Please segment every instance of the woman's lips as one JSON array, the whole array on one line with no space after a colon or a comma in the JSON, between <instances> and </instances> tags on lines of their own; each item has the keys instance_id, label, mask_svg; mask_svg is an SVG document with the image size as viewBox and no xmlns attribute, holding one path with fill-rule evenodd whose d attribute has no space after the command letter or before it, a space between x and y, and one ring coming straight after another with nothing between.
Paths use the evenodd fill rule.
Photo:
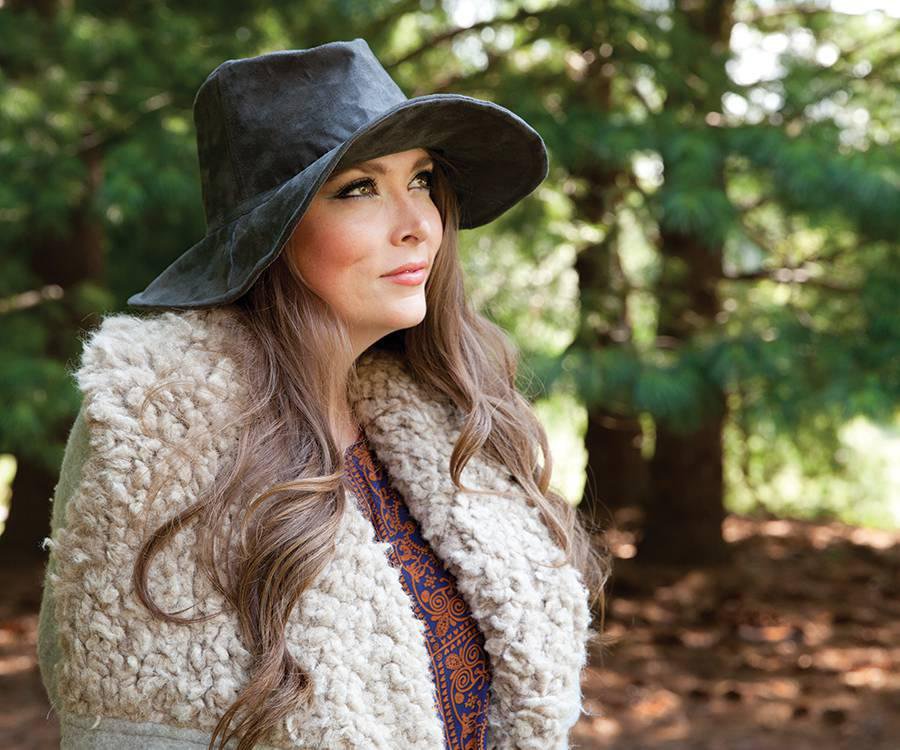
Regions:
<instances>
[{"instance_id":1,"label":"woman's lips","mask_svg":"<svg viewBox=\"0 0 900 750\"><path fill-rule=\"evenodd\" d=\"M418 285L425 281L427 273L427 269L423 268L415 271L406 271L381 277L398 284L407 285Z\"/></svg>"}]
</instances>

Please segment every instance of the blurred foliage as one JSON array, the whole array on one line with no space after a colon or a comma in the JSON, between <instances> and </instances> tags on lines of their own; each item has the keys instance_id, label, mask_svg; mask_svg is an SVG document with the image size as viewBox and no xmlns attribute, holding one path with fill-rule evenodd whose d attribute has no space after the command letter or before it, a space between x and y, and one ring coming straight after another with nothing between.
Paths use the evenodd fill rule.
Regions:
<instances>
[{"instance_id":1,"label":"blurred foliage","mask_svg":"<svg viewBox=\"0 0 900 750\"><path fill-rule=\"evenodd\" d=\"M552 151L551 182L538 192L538 201L498 220L530 240L514 261L502 245L503 283L484 296L486 309L519 339L545 392L573 386L582 399L621 414L648 415L677 432L696 430L714 407L718 390L730 394L730 422L725 446L730 508L763 508L808 516L835 513L851 521L887 525L900 523L900 485L886 473L891 460L872 462L839 437L850 420L865 418L889 431L896 425L900 370L898 215L900 192L896 84L900 43L896 21L879 14L852 16L784 4L770 13L751 3L735 4L731 50L709 50L674 11L648 12L635 3L606 6L602 19L568 24L560 7L533 14L545 35L513 53L488 59L496 81L516 91L506 101L536 124ZM657 335L660 293L677 294L678 288L660 287L659 235L662 230L683 232L722 245L719 311L713 327L698 326L695 336L670 344ZM583 252L604 252L608 242L623 269L628 328L624 336L602 309L580 307L569 259ZM599 221L577 215L564 204L597 188L572 176L584 171L584 160L595 160L600 175L616 172ZM544 322L580 319L612 339L605 347L580 347L570 326L566 344L542 331ZM607 107L593 105L588 71L602 59L610 85ZM744 61L758 47L783 50L771 77ZM723 69L726 95L698 106ZM489 231L467 249L477 254L498 244ZM897 463L897 442L879 442ZM482 258L472 279L486 279ZM532 375L522 379L540 396ZM773 480L793 476L790 486ZM515 86L516 77L532 85Z\"/></svg>"},{"instance_id":2,"label":"blurred foliage","mask_svg":"<svg viewBox=\"0 0 900 750\"><path fill-rule=\"evenodd\" d=\"M125 309L125 300L204 234L204 221L191 110L194 93L211 69L226 59L362 36L409 96L436 91L463 92L508 106L538 128L551 151L550 177L535 193L487 227L462 233L462 251L474 303L513 334L523 353L522 388L538 401L559 393L561 414L572 414L573 403L596 404L688 431L704 420L718 390L730 395L726 446L730 501L735 507L778 506L778 495L765 489L774 477L794 471L810 497L805 513L828 507L829 477L844 483L844 495L874 490L864 477L855 483L840 432L854 417L892 426L900 383L898 216L897 22L882 15L848 16L808 5L733 3L731 46L711 47L685 20L680 3L591 0L469 3L446 0L299 3L125 2L7 3L0 10L0 250L5 272L0 280L0 452L29 457L56 473L79 396L69 373L80 350L79 336L105 313ZM679 288L661 285L660 235L676 231L721 244L720 311L711 325L671 347L658 336L659 301ZM574 262L588 252L607 253L621 279L627 326L581 301ZM59 246L75 266L61 284L40 261L45 248ZM611 176L595 216L578 212L596 188L587 168ZM609 340L604 347L579 347L575 332L586 327ZM95 264L79 273L81 253ZM774 59L772 70L754 69Z\"/></svg>"}]
</instances>

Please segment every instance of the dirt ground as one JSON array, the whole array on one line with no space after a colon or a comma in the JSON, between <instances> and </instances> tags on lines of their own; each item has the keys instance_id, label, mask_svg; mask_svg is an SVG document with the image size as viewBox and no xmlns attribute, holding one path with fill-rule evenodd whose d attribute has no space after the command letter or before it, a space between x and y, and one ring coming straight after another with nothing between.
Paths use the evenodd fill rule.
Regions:
<instances>
[{"instance_id":1,"label":"dirt ground","mask_svg":"<svg viewBox=\"0 0 900 750\"><path fill-rule=\"evenodd\" d=\"M725 523L725 537L734 548L736 565L732 571L680 573L639 567L632 558L634 539L625 534L613 535L613 550L617 553L607 630L619 639L601 655L595 654L583 682L586 710L595 715L583 717L572 733L573 747L624 750L899 750L900 742L900 535L842 525L776 520L758 521L732 516Z\"/></svg>"},{"instance_id":2,"label":"dirt ground","mask_svg":"<svg viewBox=\"0 0 900 750\"><path fill-rule=\"evenodd\" d=\"M623 530L611 536L616 565L605 629L618 640L602 654L595 653L583 680L585 714L571 733L571 750L899 750L900 734L900 535L845 526L776 520L762 521L730 516L724 531L737 556L734 570L680 572L637 566L632 538ZM58 724L47 701L36 663L36 636L43 567L0 571L0 748L7 750L42 750L59 747Z\"/></svg>"}]
</instances>

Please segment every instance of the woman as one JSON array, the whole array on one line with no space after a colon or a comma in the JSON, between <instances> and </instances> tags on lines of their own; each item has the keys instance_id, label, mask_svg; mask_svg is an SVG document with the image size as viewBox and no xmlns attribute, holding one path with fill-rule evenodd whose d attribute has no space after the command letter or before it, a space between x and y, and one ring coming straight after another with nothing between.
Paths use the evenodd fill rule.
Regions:
<instances>
[{"instance_id":1,"label":"woman","mask_svg":"<svg viewBox=\"0 0 900 750\"><path fill-rule=\"evenodd\" d=\"M39 638L41 672L61 724L62 746L70 748L356 748L564 748L581 710L580 676L592 636L589 603L601 599L608 568L566 502L548 487L551 463L544 430L514 384L516 354L502 331L467 306L456 250L457 230L487 223L534 189L548 171L543 141L522 119L498 105L454 94L406 98L361 39L224 62L202 84L194 104L208 233L129 303L157 314L108 316L86 342L76 377L84 401L69 440L56 493Z\"/></svg>"}]
</instances>

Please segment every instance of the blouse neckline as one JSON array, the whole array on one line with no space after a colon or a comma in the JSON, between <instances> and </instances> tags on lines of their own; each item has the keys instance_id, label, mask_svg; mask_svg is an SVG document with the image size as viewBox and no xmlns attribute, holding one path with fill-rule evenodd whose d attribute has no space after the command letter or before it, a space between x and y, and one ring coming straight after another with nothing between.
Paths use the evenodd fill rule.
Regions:
<instances>
[{"instance_id":1,"label":"blouse neckline","mask_svg":"<svg viewBox=\"0 0 900 750\"><path fill-rule=\"evenodd\" d=\"M366 439L365 434L361 432L359 438L348 446L347 447L344 452L346 454L351 452L360 447L364 444Z\"/></svg>"}]
</instances>

